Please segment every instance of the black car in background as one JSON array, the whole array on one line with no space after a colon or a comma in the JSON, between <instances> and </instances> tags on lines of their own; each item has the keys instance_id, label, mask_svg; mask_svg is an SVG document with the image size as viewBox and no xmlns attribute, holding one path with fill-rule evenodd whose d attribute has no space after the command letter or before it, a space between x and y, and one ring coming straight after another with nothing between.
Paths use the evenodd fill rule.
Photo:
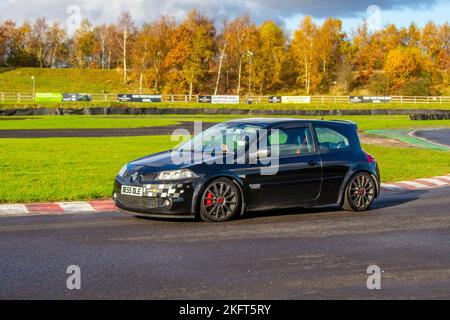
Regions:
<instances>
[{"instance_id":1,"label":"black car in background","mask_svg":"<svg viewBox=\"0 0 450 320\"><path fill-rule=\"evenodd\" d=\"M345 210L362 211L369 209L380 192L380 177L377 163L374 158L363 151L358 137L356 124L345 121L255 118L229 121L211 127L175 149L140 158L125 165L115 179L113 198L117 207L134 215L160 217L193 217L198 216L207 221L226 221L250 211L294 207L305 207L338 204Z\"/></svg>"}]
</instances>

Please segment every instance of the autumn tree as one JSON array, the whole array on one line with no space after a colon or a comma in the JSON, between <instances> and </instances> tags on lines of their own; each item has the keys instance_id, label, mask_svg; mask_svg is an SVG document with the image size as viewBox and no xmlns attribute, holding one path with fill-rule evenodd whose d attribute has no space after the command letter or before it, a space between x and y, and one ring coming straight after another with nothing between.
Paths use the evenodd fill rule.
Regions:
<instances>
[{"instance_id":1,"label":"autumn tree","mask_svg":"<svg viewBox=\"0 0 450 320\"><path fill-rule=\"evenodd\" d=\"M236 18L229 23L224 31L224 38L227 44L225 52L227 57L226 60L228 68L237 75L236 84L236 94L239 95L241 91L242 73L244 64L250 62L249 58L249 54L254 53L258 47L258 32L256 26L251 20L249 16L246 15L241 17Z\"/></svg>"},{"instance_id":2,"label":"autumn tree","mask_svg":"<svg viewBox=\"0 0 450 320\"><path fill-rule=\"evenodd\" d=\"M299 69L298 81L303 84L307 95L318 86L317 76L318 72L318 66L315 51L314 42L318 32L317 27L313 22L311 17L307 16L302 21L299 27L295 32L291 48Z\"/></svg>"},{"instance_id":3,"label":"autumn tree","mask_svg":"<svg viewBox=\"0 0 450 320\"><path fill-rule=\"evenodd\" d=\"M132 59L135 70L139 75L140 92L142 90L144 74L146 73L149 81L153 82L153 91L158 93L165 71L164 66L164 62L170 49L170 40L175 29L175 24L174 20L168 17L161 17L159 20L149 24L145 24L142 29L138 34L132 50Z\"/></svg>"},{"instance_id":4,"label":"autumn tree","mask_svg":"<svg viewBox=\"0 0 450 320\"><path fill-rule=\"evenodd\" d=\"M222 27L222 31L216 38L216 45L218 49L218 58L216 63L217 67L217 72L215 84L215 87L213 95L217 95L218 94L219 86L221 78L223 66L227 48L228 40L226 36L226 31L228 27L228 23L226 19L225 21L224 19Z\"/></svg>"},{"instance_id":5,"label":"autumn tree","mask_svg":"<svg viewBox=\"0 0 450 320\"><path fill-rule=\"evenodd\" d=\"M258 28L259 36L259 46L255 51L253 63L255 72L254 81L253 81L258 88L258 92L261 94L269 91L274 92L282 87L282 78L283 66L286 60L287 38L285 33L282 28L273 21L266 21Z\"/></svg>"},{"instance_id":6,"label":"autumn tree","mask_svg":"<svg viewBox=\"0 0 450 320\"><path fill-rule=\"evenodd\" d=\"M96 26L93 30L94 37L95 41L94 47L94 51L98 61L98 65L103 69L109 68L109 62L112 49L108 44L109 29L106 24L99 25L101 26Z\"/></svg>"},{"instance_id":7,"label":"autumn tree","mask_svg":"<svg viewBox=\"0 0 450 320\"><path fill-rule=\"evenodd\" d=\"M421 33L420 30L415 23L411 23L405 33L404 42L405 46L419 48L420 46Z\"/></svg>"},{"instance_id":8,"label":"autumn tree","mask_svg":"<svg viewBox=\"0 0 450 320\"><path fill-rule=\"evenodd\" d=\"M34 67L38 66L38 62L34 54L31 49L31 24L26 20L22 25L18 26L12 21L6 21L0 28L0 43L1 48L0 50L3 54L1 60L5 65L14 67L19 66L25 66Z\"/></svg>"},{"instance_id":9,"label":"autumn tree","mask_svg":"<svg viewBox=\"0 0 450 320\"><path fill-rule=\"evenodd\" d=\"M194 88L199 86L205 79L209 72L215 48L214 44L215 30L213 22L196 11L191 11L183 21L176 29L171 38L171 47L166 58L165 64L169 69L169 73L171 74L170 87L177 89L182 89L186 84L188 87L188 93L190 98L193 94Z\"/></svg>"},{"instance_id":10,"label":"autumn tree","mask_svg":"<svg viewBox=\"0 0 450 320\"><path fill-rule=\"evenodd\" d=\"M93 60L94 47L95 39L93 30L92 30L90 22L85 18L81 23L80 27L76 30L73 42L74 42L75 60L78 67L81 68L89 67Z\"/></svg>"},{"instance_id":11,"label":"autumn tree","mask_svg":"<svg viewBox=\"0 0 450 320\"><path fill-rule=\"evenodd\" d=\"M344 39L345 35L342 31L342 21L339 19L327 18L319 29L316 40L316 46L317 56L321 61L321 68L323 73L326 73L328 70L332 70L336 66L337 60L336 58L340 56L340 47Z\"/></svg>"},{"instance_id":12,"label":"autumn tree","mask_svg":"<svg viewBox=\"0 0 450 320\"><path fill-rule=\"evenodd\" d=\"M450 23L446 23L440 26L439 30L438 37L441 44L441 49L439 53L438 64L439 68L446 74L447 79L450 78Z\"/></svg>"},{"instance_id":13,"label":"autumn tree","mask_svg":"<svg viewBox=\"0 0 450 320\"><path fill-rule=\"evenodd\" d=\"M279 24L268 20L257 26L247 14L225 22L217 35L214 21L193 11L180 23L169 17L162 17L136 28L128 12L123 12L116 23L93 26L85 19L76 32L68 36L64 28L56 22L49 23L44 17L18 24L10 20L0 21L0 65L8 67L57 67L63 62L80 68L123 69L123 83L128 83L130 74L131 83L142 91L146 88L152 88L153 92L187 93L202 92L235 94L304 92L310 94L321 92L349 93L354 89L380 94L390 94L394 92L405 94L448 94L450 81L450 25L446 23L440 25L430 22L421 27L413 23L401 29L390 23L378 31L370 31L365 22L348 36L342 30L342 23L340 19L328 18L321 24L315 24L311 17L303 18L290 41Z\"/></svg>"},{"instance_id":14,"label":"autumn tree","mask_svg":"<svg viewBox=\"0 0 450 320\"><path fill-rule=\"evenodd\" d=\"M406 47L399 47L393 50L388 53L385 64L384 69L390 81L391 87L395 88L399 88L404 86L411 80L420 76L420 74L424 69L425 67L423 58L421 54L420 49L416 48Z\"/></svg>"},{"instance_id":15,"label":"autumn tree","mask_svg":"<svg viewBox=\"0 0 450 320\"><path fill-rule=\"evenodd\" d=\"M6 65L6 61L8 57L9 44L10 40L10 34L8 26L9 24L13 24L15 29L15 25L14 22L10 20L5 20L7 21L3 21L0 25L0 65Z\"/></svg>"},{"instance_id":16,"label":"autumn tree","mask_svg":"<svg viewBox=\"0 0 450 320\"><path fill-rule=\"evenodd\" d=\"M32 28L31 35L32 39L31 44L32 49L38 60L40 68L46 67L45 62L45 57L47 53L48 47L48 29L49 27L46 18L42 17L41 18L37 18Z\"/></svg>"},{"instance_id":17,"label":"autumn tree","mask_svg":"<svg viewBox=\"0 0 450 320\"><path fill-rule=\"evenodd\" d=\"M46 59L46 65L51 67L55 67L58 60L64 56L65 50L66 31L60 27L59 23L55 22L50 27L47 33L48 49L48 53Z\"/></svg>"},{"instance_id":18,"label":"autumn tree","mask_svg":"<svg viewBox=\"0 0 450 320\"><path fill-rule=\"evenodd\" d=\"M106 68L109 69L119 66L121 59L122 54L123 56L123 50L120 49L117 43L120 38L120 33L116 25L112 24L105 26L105 30L102 30L103 35L101 35L105 38L105 42Z\"/></svg>"},{"instance_id":19,"label":"autumn tree","mask_svg":"<svg viewBox=\"0 0 450 320\"><path fill-rule=\"evenodd\" d=\"M340 91L345 94L349 93L351 91L353 82L353 72L354 66L348 55L342 54L340 58L336 67L336 85L335 89Z\"/></svg>"},{"instance_id":20,"label":"autumn tree","mask_svg":"<svg viewBox=\"0 0 450 320\"><path fill-rule=\"evenodd\" d=\"M373 47L371 45L371 37L369 33L368 27L366 22L364 22L363 25L359 26L356 31L352 36L352 62L356 67L358 74L360 83L367 84L371 76L373 75L376 63L376 52L372 51Z\"/></svg>"}]
</instances>

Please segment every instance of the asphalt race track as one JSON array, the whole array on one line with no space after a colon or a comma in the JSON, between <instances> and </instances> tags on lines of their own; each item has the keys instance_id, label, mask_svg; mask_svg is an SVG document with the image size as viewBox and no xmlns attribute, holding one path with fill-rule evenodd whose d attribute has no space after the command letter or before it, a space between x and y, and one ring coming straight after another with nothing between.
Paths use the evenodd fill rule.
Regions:
<instances>
[{"instance_id":1,"label":"asphalt race track","mask_svg":"<svg viewBox=\"0 0 450 320\"><path fill-rule=\"evenodd\" d=\"M415 134L416 136L441 144L446 145L450 147L450 128L445 128L441 129L436 129L424 130L416 131Z\"/></svg>"},{"instance_id":2,"label":"asphalt race track","mask_svg":"<svg viewBox=\"0 0 450 320\"><path fill-rule=\"evenodd\" d=\"M18 130L0 130L0 138L42 138L65 137L109 137L132 136L163 135L168 135L177 129L185 129L192 133L194 132L194 122L182 122L176 125L133 128L116 128L94 129L40 129ZM202 122L202 129L206 129L214 125L216 123L208 122Z\"/></svg>"},{"instance_id":3,"label":"asphalt race track","mask_svg":"<svg viewBox=\"0 0 450 320\"><path fill-rule=\"evenodd\" d=\"M371 299L412 298L450 299L450 188L386 194L376 201L374 210L359 214L340 211L334 208L281 210L259 213L228 223L205 223L193 221L152 220L132 217L118 212L91 214L84 213L56 216L0 217L0 299L28 298L73 299L87 298L162 299L171 298L202 299L277 299L356 298ZM81 290L66 290L67 270L68 265L78 265L81 269ZM380 290L369 290L366 286L368 265L377 265L382 269Z\"/></svg>"}]
</instances>

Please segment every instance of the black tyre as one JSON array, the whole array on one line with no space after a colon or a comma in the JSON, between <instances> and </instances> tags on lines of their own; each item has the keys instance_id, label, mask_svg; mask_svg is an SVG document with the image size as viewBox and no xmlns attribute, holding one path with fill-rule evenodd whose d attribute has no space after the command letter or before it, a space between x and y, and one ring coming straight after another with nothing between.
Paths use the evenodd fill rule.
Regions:
<instances>
[{"instance_id":1,"label":"black tyre","mask_svg":"<svg viewBox=\"0 0 450 320\"><path fill-rule=\"evenodd\" d=\"M367 173L363 172L359 172L350 178L345 191L343 205L342 203L342 208L347 211L364 211L368 209L372 206L375 196L376 188L375 183L372 177Z\"/></svg>"},{"instance_id":2,"label":"black tyre","mask_svg":"<svg viewBox=\"0 0 450 320\"><path fill-rule=\"evenodd\" d=\"M205 221L214 222L222 222L231 220L239 210L241 203L241 196L238 187L230 180L226 178L219 178L209 183L206 187L201 195L200 204L200 218Z\"/></svg>"}]
</instances>

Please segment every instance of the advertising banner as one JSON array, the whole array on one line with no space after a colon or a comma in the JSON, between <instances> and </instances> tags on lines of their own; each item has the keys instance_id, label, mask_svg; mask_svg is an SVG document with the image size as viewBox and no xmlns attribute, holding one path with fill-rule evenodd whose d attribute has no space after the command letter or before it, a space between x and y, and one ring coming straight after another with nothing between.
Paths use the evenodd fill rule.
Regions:
<instances>
[{"instance_id":1,"label":"advertising banner","mask_svg":"<svg viewBox=\"0 0 450 320\"><path fill-rule=\"evenodd\" d=\"M392 101L392 97L390 96L350 96L349 98L349 102L354 103L383 103L390 102Z\"/></svg>"},{"instance_id":2,"label":"advertising banner","mask_svg":"<svg viewBox=\"0 0 450 320\"><path fill-rule=\"evenodd\" d=\"M61 93L35 93L35 101L38 102L61 102L63 97Z\"/></svg>"},{"instance_id":3,"label":"advertising banner","mask_svg":"<svg viewBox=\"0 0 450 320\"><path fill-rule=\"evenodd\" d=\"M201 103L211 103L212 101L212 96L205 95L202 95L198 96L198 102Z\"/></svg>"},{"instance_id":4,"label":"advertising banner","mask_svg":"<svg viewBox=\"0 0 450 320\"><path fill-rule=\"evenodd\" d=\"M310 103L311 101L311 96L282 96L281 99L281 103Z\"/></svg>"},{"instance_id":5,"label":"advertising banner","mask_svg":"<svg viewBox=\"0 0 450 320\"><path fill-rule=\"evenodd\" d=\"M214 104L239 104L240 100L238 95L216 95L211 97L211 103Z\"/></svg>"},{"instance_id":6,"label":"advertising banner","mask_svg":"<svg viewBox=\"0 0 450 320\"><path fill-rule=\"evenodd\" d=\"M282 97L280 96L270 96L269 99L269 103L281 103Z\"/></svg>"},{"instance_id":7,"label":"advertising banner","mask_svg":"<svg viewBox=\"0 0 450 320\"><path fill-rule=\"evenodd\" d=\"M62 96L62 101L92 101L92 96L88 94L72 93L63 93Z\"/></svg>"},{"instance_id":8,"label":"advertising banner","mask_svg":"<svg viewBox=\"0 0 450 320\"><path fill-rule=\"evenodd\" d=\"M162 102L162 95L158 95L140 94L118 94L117 99L122 102Z\"/></svg>"}]
</instances>

